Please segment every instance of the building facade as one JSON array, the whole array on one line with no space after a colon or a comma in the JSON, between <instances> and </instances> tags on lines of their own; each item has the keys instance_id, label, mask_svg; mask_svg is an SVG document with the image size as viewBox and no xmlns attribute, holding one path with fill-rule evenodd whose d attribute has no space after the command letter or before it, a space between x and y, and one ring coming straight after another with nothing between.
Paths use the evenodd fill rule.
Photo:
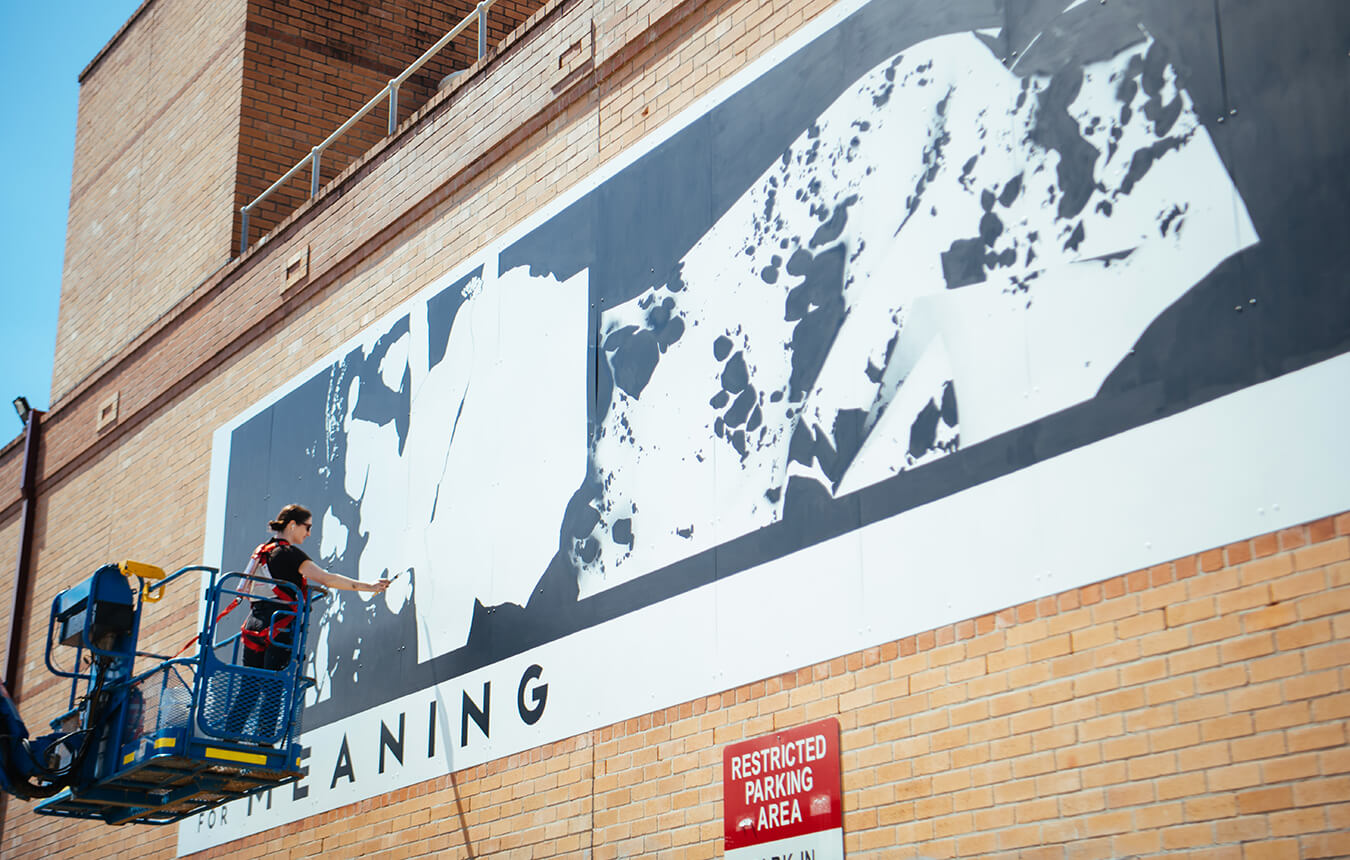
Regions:
<instances>
[{"instance_id":1,"label":"building facade","mask_svg":"<svg viewBox=\"0 0 1350 860\"><path fill-rule=\"evenodd\" d=\"M381 597L344 596L313 612L304 780L171 827L114 827L40 816L9 798L0 843L4 857L724 857L728 746L836 719L847 857L1350 857L1350 464L1350 335L1347 12L1339 2L1210 4L871 0L498 0L478 54L472 26L401 88L392 130L383 105L249 214L244 207L476 7L469 4L148 0L83 74L51 412L43 416L32 504L22 504L23 440L0 451L0 553L22 560L5 578L18 704L33 731L66 707L66 687L44 669L46 611L55 595L111 560L239 568L281 505L300 501L315 512L310 554L329 570L395 584ZM141 647L170 654L199 629L201 591L181 586L147 612Z\"/></svg>"}]
</instances>

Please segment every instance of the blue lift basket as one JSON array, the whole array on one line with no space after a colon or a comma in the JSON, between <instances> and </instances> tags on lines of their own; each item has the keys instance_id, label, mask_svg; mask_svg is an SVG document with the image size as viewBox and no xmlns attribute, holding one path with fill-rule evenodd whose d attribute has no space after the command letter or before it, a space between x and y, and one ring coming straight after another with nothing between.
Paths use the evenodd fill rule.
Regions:
<instances>
[{"instance_id":1,"label":"blue lift basket","mask_svg":"<svg viewBox=\"0 0 1350 860\"><path fill-rule=\"evenodd\" d=\"M48 670L71 681L68 711L50 722L54 733L31 741L8 696L0 696L0 717L7 721L10 741L0 752L7 756L0 786L21 797L44 798L35 808L39 814L125 823L168 824L241 797L301 778L299 737L303 692L314 681L303 674L310 594L295 602L300 611L276 613L272 624L291 627L290 662L276 671L243 666L240 626L248 610L251 585L271 597L273 587L294 588L287 584L201 566L185 567L168 576L159 568L135 562L100 567L91 578L57 595L51 609L45 657ZM143 605L160 600L168 583L190 572L209 573L203 622L195 655L167 657L136 650ZM155 661L138 673L137 657ZM55 647L66 660L53 661Z\"/></svg>"}]
</instances>

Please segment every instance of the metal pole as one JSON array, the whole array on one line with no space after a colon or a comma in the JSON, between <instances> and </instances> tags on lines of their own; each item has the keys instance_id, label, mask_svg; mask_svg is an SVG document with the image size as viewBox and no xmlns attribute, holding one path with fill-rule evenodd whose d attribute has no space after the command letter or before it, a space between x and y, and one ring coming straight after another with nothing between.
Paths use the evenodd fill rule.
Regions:
<instances>
[{"instance_id":1,"label":"metal pole","mask_svg":"<svg viewBox=\"0 0 1350 860\"><path fill-rule=\"evenodd\" d=\"M248 248L249 238L248 234L249 230L249 216L250 206L241 207L241 228L240 255L246 252Z\"/></svg>"},{"instance_id":2,"label":"metal pole","mask_svg":"<svg viewBox=\"0 0 1350 860\"><path fill-rule=\"evenodd\" d=\"M395 132L398 122L398 88L397 79L391 79L388 84L389 102L388 133L390 136Z\"/></svg>"},{"instance_id":3,"label":"metal pole","mask_svg":"<svg viewBox=\"0 0 1350 860\"><path fill-rule=\"evenodd\" d=\"M486 50L486 34L488 2L479 2L477 6L478 18L478 59L480 60L485 56Z\"/></svg>"},{"instance_id":4,"label":"metal pole","mask_svg":"<svg viewBox=\"0 0 1350 860\"><path fill-rule=\"evenodd\" d=\"M319 146L314 146L311 152L311 166L312 170L311 179L311 190L310 194L311 198L316 197L318 193L320 185L320 159L322 151Z\"/></svg>"}]
</instances>

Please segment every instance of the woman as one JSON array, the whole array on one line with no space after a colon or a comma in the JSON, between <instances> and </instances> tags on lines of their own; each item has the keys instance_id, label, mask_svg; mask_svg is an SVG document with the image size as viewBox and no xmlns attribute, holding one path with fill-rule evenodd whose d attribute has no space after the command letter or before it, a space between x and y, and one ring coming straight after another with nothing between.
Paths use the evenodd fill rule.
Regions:
<instances>
[{"instance_id":1,"label":"woman","mask_svg":"<svg viewBox=\"0 0 1350 860\"><path fill-rule=\"evenodd\" d=\"M277 671L287 666L293 657L293 628L299 613L305 611L304 602L310 583L332 589L381 593L389 587L389 580L385 577L374 583L367 583L323 570L299 548L312 532L312 513L302 506L290 503L268 524L273 536L255 550L244 573L255 578L244 585L255 596L241 632L243 665L251 668ZM267 737L274 733L280 696L276 695L261 696L260 682L246 678L231 707L228 728L233 732L242 732L243 725L258 698L263 698L256 735ZM257 580L269 579L289 585L269 587ZM260 592L272 592L268 597L259 597Z\"/></svg>"}]
</instances>

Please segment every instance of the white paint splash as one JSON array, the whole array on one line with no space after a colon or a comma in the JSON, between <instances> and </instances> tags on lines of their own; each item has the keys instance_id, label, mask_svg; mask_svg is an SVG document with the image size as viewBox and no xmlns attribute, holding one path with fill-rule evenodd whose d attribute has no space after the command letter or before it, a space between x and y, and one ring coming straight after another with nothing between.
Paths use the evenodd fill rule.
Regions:
<instances>
[{"instance_id":1,"label":"white paint splash","mask_svg":"<svg viewBox=\"0 0 1350 860\"><path fill-rule=\"evenodd\" d=\"M587 278L585 272L563 283L518 269L466 288L441 361L429 368L426 319L414 319L397 360L386 356L379 367L385 384L402 379L406 368L412 385L409 427L401 454L394 422L379 425L347 415L347 493L360 504L360 532L367 540L359 561L359 578L369 582L385 575L400 577L384 596L391 610L398 611L416 588L419 659L425 660L465 644L476 600L487 606L508 602L523 605L558 547L558 518L585 475L586 392L586 342L574 335L587 327ZM360 391L352 390L351 409Z\"/></svg>"}]
</instances>

